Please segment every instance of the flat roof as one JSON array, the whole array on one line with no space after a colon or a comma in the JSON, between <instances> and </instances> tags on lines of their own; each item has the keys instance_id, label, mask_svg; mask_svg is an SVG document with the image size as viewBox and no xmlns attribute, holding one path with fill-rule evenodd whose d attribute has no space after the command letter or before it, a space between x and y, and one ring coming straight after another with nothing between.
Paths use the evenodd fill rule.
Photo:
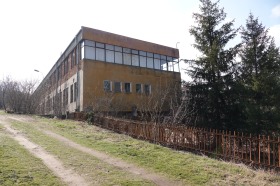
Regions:
<instances>
[{"instance_id":1,"label":"flat roof","mask_svg":"<svg viewBox=\"0 0 280 186\"><path fill-rule=\"evenodd\" d=\"M150 52L159 54L164 55L170 56L175 58L179 58L179 50L175 48L165 46L145 41L132 38L116 34L103 31L95 29L82 26L81 30L82 34L82 39L90 40L94 41L108 44L115 45L128 48Z\"/></svg>"}]
</instances>

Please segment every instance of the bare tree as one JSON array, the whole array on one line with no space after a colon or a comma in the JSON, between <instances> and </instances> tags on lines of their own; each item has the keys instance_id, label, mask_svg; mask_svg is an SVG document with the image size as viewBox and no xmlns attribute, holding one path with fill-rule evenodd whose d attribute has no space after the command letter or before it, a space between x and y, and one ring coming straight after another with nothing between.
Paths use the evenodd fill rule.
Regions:
<instances>
[{"instance_id":1,"label":"bare tree","mask_svg":"<svg viewBox=\"0 0 280 186\"><path fill-rule=\"evenodd\" d=\"M9 77L7 77L2 80L1 85L1 101L4 109L7 111L19 113L34 113L36 106L35 102L31 95L33 94L35 88L36 82L35 80L19 82L21 81L16 81Z\"/></svg>"}]
</instances>

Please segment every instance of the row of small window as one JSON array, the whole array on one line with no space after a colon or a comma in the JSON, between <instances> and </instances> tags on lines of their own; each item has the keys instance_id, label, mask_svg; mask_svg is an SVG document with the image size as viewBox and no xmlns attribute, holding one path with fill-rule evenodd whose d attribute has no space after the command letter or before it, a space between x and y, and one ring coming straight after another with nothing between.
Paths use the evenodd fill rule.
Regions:
<instances>
[{"instance_id":1,"label":"row of small window","mask_svg":"<svg viewBox=\"0 0 280 186\"><path fill-rule=\"evenodd\" d=\"M104 90L104 91L109 92L121 93L122 92L128 93L132 93L133 91L132 83L126 82L113 82L109 80L104 80L103 84ZM135 92L140 94L141 93L145 93L147 95L151 94L151 85L147 84L142 84L138 83L136 84L135 85Z\"/></svg>"},{"instance_id":2,"label":"row of small window","mask_svg":"<svg viewBox=\"0 0 280 186\"><path fill-rule=\"evenodd\" d=\"M178 59L163 55L142 51L135 50L118 46L101 43L96 42L87 40L83 40L81 47L81 59L89 59L103 61L111 63L121 64L128 65L143 67L160 70L171 71L179 72L179 66Z\"/></svg>"}]
</instances>

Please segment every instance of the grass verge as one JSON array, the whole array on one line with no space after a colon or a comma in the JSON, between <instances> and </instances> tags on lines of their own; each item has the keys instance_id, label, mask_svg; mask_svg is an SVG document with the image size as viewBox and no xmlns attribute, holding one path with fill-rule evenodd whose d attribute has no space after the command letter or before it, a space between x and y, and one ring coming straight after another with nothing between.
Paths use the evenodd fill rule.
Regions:
<instances>
[{"instance_id":1,"label":"grass verge","mask_svg":"<svg viewBox=\"0 0 280 186\"><path fill-rule=\"evenodd\" d=\"M64 185L43 163L40 159L34 157L26 150L15 141L4 133L4 129L0 127L0 185L10 186L17 185L44 185L48 186L59 185Z\"/></svg>"},{"instance_id":2,"label":"grass verge","mask_svg":"<svg viewBox=\"0 0 280 186\"><path fill-rule=\"evenodd\" d=\"M181 180L190 185L279 185L280 181L280 177L263 171L254 171L243 165L238 165L231 163L216 160L205 157L199 156L189 153L181 152L143 141L137 140L125 135L117 134L107 130L81 122L66 120L47 119L36 117L36 125L60 134L80 144L109 154L113 156L118 157L124 160L138 165L162 174L171 178Z\"/></svg>"},{"instance_id":3,"label":"grass verge","mask_svg":"<svg viewBox=\"0 0 280 186\"><path fill-rule=\"evenodd\" d=\"M142 185L153 185L153 183L149 182L127 172L105 163L92 156L74 149L46 135L37 129L29 123L25 123L13 120L11 123L13 127L25 133L26 136L32 141L36 143L46 149L50 153L58 157L60 161L62 161L65 167L73 169L81 175L92 185Z\"/></svg>"}]
</instances>

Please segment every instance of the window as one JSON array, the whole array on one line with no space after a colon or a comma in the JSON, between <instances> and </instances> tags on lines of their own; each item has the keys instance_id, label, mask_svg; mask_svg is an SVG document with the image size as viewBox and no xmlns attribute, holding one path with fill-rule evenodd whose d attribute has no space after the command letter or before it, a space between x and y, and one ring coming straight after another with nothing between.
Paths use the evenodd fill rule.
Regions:
<instances>
[{"instance_id":1,"label":"window","mask_svg":"<svg viewBox=\"0 0 280 186\"><path fill-rule=\"evenodd\" d=\"M116 46L115 47L115 51L122 52L122 47Z\"/></svg>"},{"instance_id":2,"label":"window","mask_svg":"<svg viewBox=\"0 0 280 186\"><path fill-rule=\"evenodd\" d=\"M96 48L96 60L103 61L105 61L105 50L100 48Z\"/></svg>"},{"instance_id":3,"label":"window","mask_svg":"<svg viewBox=\"0 0 280 186\"><path fill-rule=\"evenodd\" d=\"M131 65L131 54L124 53L123 55L124 57L124 64L129 65Z\"/></svg>"},{"instance_id":4,"label":"window","mask_svg":"<svg viewBox=\"0 0 280 186\"><path fill-rule=\"evenodd\" d=\"M74 89L73 91L73 85L71 85L70 88L70 103L74 102L73 101L73 95L74 91L73 93Z\"/></svg>"},{"instance_id":5,"label":"window","mask_svg":"<svg viewBox=\"0 0 280 186\"><path fill-rule=\"evenodd\" d=\"M95 49L94 47L85 46L84 49L85 55L84 53L84 58L89 59L90 59L94 60L96 56Z\"/></svg>"},{"instance_id":6,"label":"window","mask_svg":"<svg viewBox=\"0 0 280 186\"><path fill-rule=\"evenodd\" d=\"M110 50L114 50L114 46L112 45L106 44L106 49Z\"/></svg>"},{"instance_id":7,"label":"window","mask_svg":"<svg viewBox=\"0 0 280 186\"><path fill-rule=\"evenodd\" d=\"M139 55L132 55L132 65L135 66L139 66Z\"/></svg>"},{"instance_id":8,"label":"window","mask_svg":"<svg viewBox=\"0 0 280 186\"><path fill-rule=\"evenodd\" d=\"M103 84L104 86L104 91L110 92L112 90L111 83L109 80L104 80Z\"/></svg>"},{"instance_id":9,"label":"window","mask_svg":"<svg viewBox=\"0 0 280 186\"><path fill-rule=\"evenodd\" d=\"M147 67L153 69L154 68L153 59L154 58L147 57Z\"/></svg>"},{"instance_id":10,"label":"window","mask_svg":"<svg viewBox=\"0 0 280 186\"><path fill-rule=\"evenodd\" d=\"M126 93L130 93L131 91L131 83L124 83L125 94Z\"/></svg>"},{"instance_id":11,"label":"window","mask_svg":"<svg viewBox=\"0 0 280 186\"><path fill-rule=\"evenodd\" d=\"M149 95L151 92L151 85L149 85L145 84L144 87L144 91L146 95Z\"/></svg>"},{"instance_id":12,"label":"window","mask_svg":"<svg viewBox=\"0 0 280 186\"><path fill-rule=\"evenodd\" d=\"M140 84L136 84L136 93L142 93L142 85Z\"/></svg>"},{"instance_id":13,"label":"window","mask_svg":"<svg viewBox=\"0 0 280 186\"><path fill-rule=\"evenodd\" d=\"M140 67L146 67L146 57L142 56L140 56Z\"/></svg>"},{"instance_id":14,"label":"window","mask_svg":"<svg viewBox=\"0 0 280 186\"><path fill-rule=\"evenodd\" d=\"M74 102L75 102L77 97L78 91L77 82L75 82L74 85Z\"/></svg>"},{"instance_id":15,"label":"window","mask_svg":"<svg viewBox=\"0 0 280 186\"><path fill-rule=\"evenodd\" d=\"M63 104L64 106L68 104L68 88L65 88L63 91Z\"/></svg>"},{"instance_id":16,"label":"window","mask_svg":"<svg viewBox=\"0 0 280 186\"><path fill-rule=\"evenodd\" d=\"M115 52L115 63L122 64L122 53L120 52Z\"/></svg>"},{"instance_id":17,"label":"window","mask_svg":"<svg viewBox=\"0 0 280 186\"><path fill-rule=\"evenodd\" d=\"M161 65L160 64L160 59L154 59L154 69L160 69Z\"/></svg>"},{"instance_id":18,"label":"window","mask_svg":"<svg viewBox=\"0 0 280 186\"><path fill-rule=\"evenodd\" d=\"M106 60L107 62L114 63L114 51L108 50L106 50Z\"/></svg>"},{"instance_id":19,"label":"window","mask_svg":"<svg viewBox=\"0 0 280 186\"><path fill-rule=\"evenodd\" d=\"M115 82L114 85L114 92L117 93L121 92L121 82Z\"/></svg>"},{"instance_id":20,"label":"window","mask_svg":"<svg viewBox=\"0 0 280 186\"><path fill-rule=\"evenodd\" d=\"M105 48L105 44L96 42L96 47L99 48Z\"/></svg>"}]
</instances>

